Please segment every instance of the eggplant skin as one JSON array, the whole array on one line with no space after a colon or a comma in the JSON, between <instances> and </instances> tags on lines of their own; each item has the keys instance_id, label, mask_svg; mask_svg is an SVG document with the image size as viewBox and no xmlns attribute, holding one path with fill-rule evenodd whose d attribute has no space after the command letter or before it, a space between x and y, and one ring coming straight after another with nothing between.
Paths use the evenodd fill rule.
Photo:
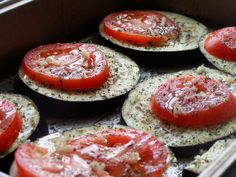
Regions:
<instances>
[{"instance_id":1,"label":"eggplant skin","mask_svg":"<svg viewBox=\"0 0 236 177\"><path fill-rule=\"evenodd\" d=\"M184 169L182 175L182 177L197 177L199 174L189 171Z\"/></svg>"},{"instance_id":2,"label":"eggplant skin","mask_svg":"<svg viewBox=\"0 0 236 177\"><path fill-rule=\"evenodd\" d=\"M152 94L158 86L164 83L169 79L181 75L185 74L198 75L203 75L220 81L227 85L230 91L236 96L235 81L234 76L212 69L201 66L200 67L174 73L167 74L161 75L148 79L143 82L138 84L129 94L122 108L122 116L127 125L133 128L153 134L158 137L158 139L169 147L178 149L185 148L189 148L193 146L205 145L211 142L225 137L236 132L236 118L233 118L232 120L220 125L202 128L197 129L185 128L174 126L163 122L156 118L156 116L152 113L150 103L150 99ZM184 156L184 150L179 154Z\"/></svg>"},{"instance_id":3,"label":"eggplant skin","mask_svg":"<svg viewBox=\"0 0 236 177\"><path fill-rule=\"evenodd\" d=\"M103 29L103 23L101 22L99 26L99 31L101 36L115 44L125 48L127 48L140 51L161 52L166 52L183 51L197 49L198 47L198 41L202 35L206 34L208 32L208 28L206 26L199 22L193 19L177 13L162 11L158 11L161 13L165 15L176 22L179 25L180 29L180 33L179 37L175 40L171 41L171 40L166 43L165 45L159 46L144 46L129 44L128 43L122 42L106 34Z\"/></svg>"},{"instance_id":4,"label":"eggplant skin","mask_svg":"<svg viewBox=\"0 0 236 177\"><path fill-rule=\"evenodd\" d=\"M49 152L54 151L56 144L56 143L60 142L60 140L66 141L73 138L77 137L77 136L89 134L98 132L99 131L110 129L130 129L130 127L119 125L99 125L97 126L86 127L75 129L73 129L69 131L66 131L62 133L55 133L41 138L34 142L35 144L48 149ZM175 157L173 153L167 147L168 151L168 155L167 162L168 163L170 164L163 175L163 177L181 177L182 171L178 166L176 163L177 162ZM14 177L18 177L17 167L15 161L14 161L11 166L10 171L10 176Z\"/></svg>"},{"instance_id":5,"label":"eggplant skin","mask_svg":"<svg viewBox=\"0 0 236 177\"><path fill-rule=\"evenodd\" d=\"M206 150L210 148L215 141L216 141L218 140L213 140L213 141L205 143L193 145L191 146L184 146L174 147L176 146L169 147L178 159L179 158L192 158L194 156L199 154L200 150Z\"/></svg>"},{"instance_id":6,"label":"eggplant skin","mask_svg":"<svg viewBox=\"0 0 236 177\"><path fill-rule=\"evenodd\" d=\"M12 102L15 106L21 115L23 123L22 125L23 125L22 129L19 134L17 138L10 148L6 151L1 154L0 155L0 159L4 158L6 156L10 153L14 151L18 146L26 141L31 135L34 132L36 128L39 123L40 117L37 106L36 106L32 100L25 96L17 94L0 93L0 99L6 99Z\"/></svg>"},{"instance_id":7,"label":"eggplant skin","mask_svg":"<svg viewBox=\"0 0 236 177\"><path fill-rule=\"evenodd\" d=\"M59 118L67 120L67 118L77 118L80 116L84 116L89 118L88 116L100 115L116 109L116 108L124 102L126 94L116 97L104 100L98 101L86 101L80 102L60 100L49 97L34 91L30 88L18 77L16 79L15 86L14 86L18 93L20 93L26 95L32 99L37 105L42 114L46 115L47 116Z\"/></svg>"}]
</instances>

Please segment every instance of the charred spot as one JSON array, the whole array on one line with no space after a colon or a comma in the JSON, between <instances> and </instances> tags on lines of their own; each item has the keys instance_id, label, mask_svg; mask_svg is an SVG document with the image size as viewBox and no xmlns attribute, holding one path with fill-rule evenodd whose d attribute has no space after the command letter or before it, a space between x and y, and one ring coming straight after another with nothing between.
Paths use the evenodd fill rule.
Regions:
<instances>
[{"instance_id":1,"label":"charred spot","mask_svg":"<svg viewBox=\"0 0 236 177\"><path fill-rule=\"evenodd\" d=\"M127 39L126 41L128 41L126 42L133 44L131 43L136 44L131 40Z\"/></svg>"},{"instance_id":2,"label":"charred spot","mask_svg":"<svg viewBox=\"0 0 236 177\"><path fill-rule=\"evenodd\" d=\"M84 66L85 69L92 69L94 67L91 65L87 66ZM100 67L99 65L98 67Z\"/></svg>"},{"instance_id":3,"label":"charred spot","mask_svg":"<svg viewBox=\"0 0 236 177\"><path fill-rule=\"evenodd\" d=\"M154 43L150 41L146 43L148 44L147 45L151 46L155 44Z\"/></svg>"},{"instance_id":4,"label":"charred spot","mask_svg":"<svg viewBox=\"0 0 236 177\"><path fill-rule=\"evenodd\" d=\"M63 84L63 79L60 78L59 81L62 86Z\"/></svg>"},{"instance_id":5,"label":"charred spot","mask_svg":"<svg viewBox=\"0 0 236 177\"><path fill-rule=\"evenodd\" d=\"M204 80L205 83L208 83L211 79L207 77L205 77Z\"/></svg>"}]
</instances>

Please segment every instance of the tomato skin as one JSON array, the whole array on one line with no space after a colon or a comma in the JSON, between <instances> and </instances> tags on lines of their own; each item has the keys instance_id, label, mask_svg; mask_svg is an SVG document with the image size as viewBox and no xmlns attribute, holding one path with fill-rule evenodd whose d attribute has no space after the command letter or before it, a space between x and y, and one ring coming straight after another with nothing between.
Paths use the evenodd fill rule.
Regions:
<instances>
[{"instance_id":1,"label":"tomato skin","mask_svg":"<svg viewBox=\"0 0 236 177\"><path fill-rule=\"evenodd\" d=\"M80 90L97 89L103 86L104 83L108 80L109 76L109 67L105 57L103 53L95 46L91 44L80 43L72 44L68 43L64 44L57 43L59 44L51 44L38 47L30 51L26 54L22 63L22 67L24 72L32 79L36 82L42 84L58 89L71 90Z\"/></svg>"},{"instance_id":2,"label":"tomato skin","mask_svg":"<svg viewBox=\"0 0 236 177\"><path fill-rule=\"evenodd\" d=\"M152 45L157 46L165 44L169 39L177 39L179 32L179 28L175 22L171 20L166 16L158 12L154 11L142 11L134 10L132 11L126 11L118 12L110 14L104 18L103 23L103 29L105 33L109 35L118 40L133 44L140 45Z\"/></svg>"},{"instance_id":3,"label":"tomato skin","mask_svg":"<svg viewBox=\"0 0 236 177\"><path fill-rule=\"evenodd\" d=\"M201 76L180 76L180 77L172 79L161 85L151 98L151 105L153 113L159 118L164 121L171 124L183 127L197 128L216 125L220 124L232 119L236 116L236 99L233 94L229 91L225 85L217 81Z\"/></svg>"},{"instance_id":4,"label":"tomato skin","mask_svg":"<svg viewBox=\"0 0 236 177\"><path fill-rule=\"evenodd\" d=\"M37 175L35 175L29 170L22 165L24 164L19 163L22 159L23 158L29 158L29 157L33 158L35 155L39 157L40 155L42 156L46 154L47 154L47 150L43 148L38 147L31 144L22 144L17 150L15 154L16 163L18 170L19 177L37 177ZM24 153L20 153L23 152L20 150L24 149ZM25 165L31 165L26 163ZM36 154L31 154L33 152Z\"/></svg>"},{"instance_id":5,"label":"tomato skin","mask_svg":"<svg viewBox=\"0 0 236 177\"><path fill-rule=\"evenodd\" d=\"M205 41L204 47L206 51L212 55L221 59L222 59L235 62L236 60L236 27L226 27L228 28L223 28L213 32L209 35Z\"/></svg>"},{"instance_id":6,"label":"tomato skin","mask_svg":"<svg viewBox=\"0 0 236 177\"><path fill-rule=\"evenodd\" d=\"M33 143L20 145L15 154L15 158L20 177L24 177L57 176L63 176L67 177L75 175L100 177L111 176L117 177L128 176L136 176L138 175L150 177L160 177L164 171L167 165L167 152L166 147L157 141L156 137L135 130L127 129L119 129L100 131L93 134L83 135L68 141L65 145L73 150L65 152L59 150L50 154L47 149L36 146ZM93 166L95 164L104 164L99 167ZM147 154L140 154L140 158L134 154L145 153ZM89 168L86 164L91 164Z\"/></svg>"},{"instance_id":7,"label":"tomato skin","mask_svg":"<svg viewBox=\"0 0 236 177\"><path fill-rule=\"evenodd\" d=\"M22 129L22 120L20 114L16 109L12 103L6 100L1 100L0 103L0 114L1 112L0 119L0 153L1 153L9 149L14 142L17 138L21 129Z\"/></svg>"}]
</instances>

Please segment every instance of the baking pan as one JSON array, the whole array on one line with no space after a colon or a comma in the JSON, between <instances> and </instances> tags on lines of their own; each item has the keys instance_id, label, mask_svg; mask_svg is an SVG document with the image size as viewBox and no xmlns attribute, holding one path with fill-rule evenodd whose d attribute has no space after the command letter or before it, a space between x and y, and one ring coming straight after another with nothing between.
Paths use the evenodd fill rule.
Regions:
<instances>
[{"instance_id":1,"label":"baking pan","mask_svg":"<svg viewBox=\"0 0 236 177\"><path fill-rule=\"evenodd\" d=\"M79 41L90 42L110 47L130 57L140 66L141 72L141 81L148 77L195 67L203 64L209 67L214 68L204 57L198 49L184 52L158 53L149 52L145 53L122 48L110 43L98 35L98 25L102 18L109 13L116 11L130 9L141 9L164 10L179 13L196 19L213 29L219 28L225 26L231 26L236 25L236 18L234 0L219 0L216 2L212 0L205 1L203 0L151 0L147 1L141 0L128 0L124 1L102 0L97 1L93 0L34 0L27 1L8 0L4 1L0 1L0 73L0 91L26 94L34 100L38 105L41 116L41 123L32 140L43 135L60 131L68 130L73 128L105 123L108 124L125 124L120 113L123 102L127 95L124 95L117 100L114 100L113 105L107 112L105 109L87 114L77 114L67 110L62 114L58 113L54 110L53 115L49 110L45 109L45 104L36 96L25 88L19 80L17 74L20 63L25 53L29 50L39 45L58 42L72 42ZM220 175L236 176L233 160L231 160L229 165L222 167ZM0 161L0 171L8 171L9 165L2 166L3 161ZM202 175L214 175L208 168ZM229 159L224 159L225 162Z\"/></svg>"}]
</instances>

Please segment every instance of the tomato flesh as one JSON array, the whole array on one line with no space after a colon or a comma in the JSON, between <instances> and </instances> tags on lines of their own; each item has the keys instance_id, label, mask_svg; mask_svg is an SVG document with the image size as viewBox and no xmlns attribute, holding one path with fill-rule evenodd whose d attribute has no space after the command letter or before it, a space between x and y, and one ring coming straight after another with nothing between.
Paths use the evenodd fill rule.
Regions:
<instances>
[{"instance_id":1,"label":"tomato flesh","mask_svg":"<svg viewBox=\"0 0 236 177\"><path fill-rule=\"evenodd\" d=\"M47 149L39 147L33 144L24 144L16 151L15 156L16 162L20 176L28 177L53 176L84 176L105 177L112 176L116 177L129 176L136 176L157 177L162 175L167 165L166 161L167 159L167 152L166 147L157 141L156 137L135 130L127 129L115 129L98 132L95 134L83 135L68 141L64 146L70 147L71 150L67 151L56 150L56 152L48 153Z\"/></svg>"},{"instance_id":2,"label":"tomato flesh","mask_svg":"<svg viewBox=\"0 0 236 177\"><path fill-rule=\"evenodd\" d=\"M224 28L211 33L207 38L205 42L204 46L207 52L214 56L219 58L222 59L235 62L236 60L236 27L226 27L228 28Z\"/></svg>"},{"instance_id":3,"label":"tomato flesh","mask_svg":"<svg viewBox=\"0 0 236 177\"><path fill-rule=\"evenodd\" d=\"M102 51L95 46L91 44L87 44L81 43L72 44L68 43L69 44L51 44L38 47L28 52L24 58L22 66L24 72L32 79L37 82L45 85L51 87L58 89L71 90L79 90L96 89L102 87L109 77L109 67L105 56Z\"/></svg>"},{"instance_id":4,"label":"tomato flesh","mask_svg":"<svg viewBox=\"0 0 236 177\"><path fill-rule=\"evenodd\" d=\"M218 81L202 76L196 76L188 75L186 76L182 76L172 79L161 85L153 95L151 99L151 105L153 113L159 118L164 121L171 124L184 127L198 128L213 125L217 125L225 122L232 119L236 116L236 99L226 86Z\"/></svg>"},{"instance_id":5,"label":"tomato flesh","mask_svg":"<svg viewBox=\"0 0 236 177\"><path fill-rule=\"evenodd\" d=\"M174 40L178 37L179 33L179 28L175 22L170 19L166 16L158 12L154 11L121 11L123 12L118 12L110 14L104 18L103 23L104 32L109 35L118 40L123 41L129 43L141 45L153 45L155 46L162 45L170 39Z\"/></svg>"},{"instance_id":6,"label":"tomato flesh","mask_svg":"<svg viewBox=\"0 0 236 177\"><path fill-rule=\"evenodd\" d=\"M7 100L1 100L0 103L0 153L1 153L9 149L14 142L18 136L19 133L22 128L22 120L20 115L13 104Z\"/></svg>"}]
</instances>

